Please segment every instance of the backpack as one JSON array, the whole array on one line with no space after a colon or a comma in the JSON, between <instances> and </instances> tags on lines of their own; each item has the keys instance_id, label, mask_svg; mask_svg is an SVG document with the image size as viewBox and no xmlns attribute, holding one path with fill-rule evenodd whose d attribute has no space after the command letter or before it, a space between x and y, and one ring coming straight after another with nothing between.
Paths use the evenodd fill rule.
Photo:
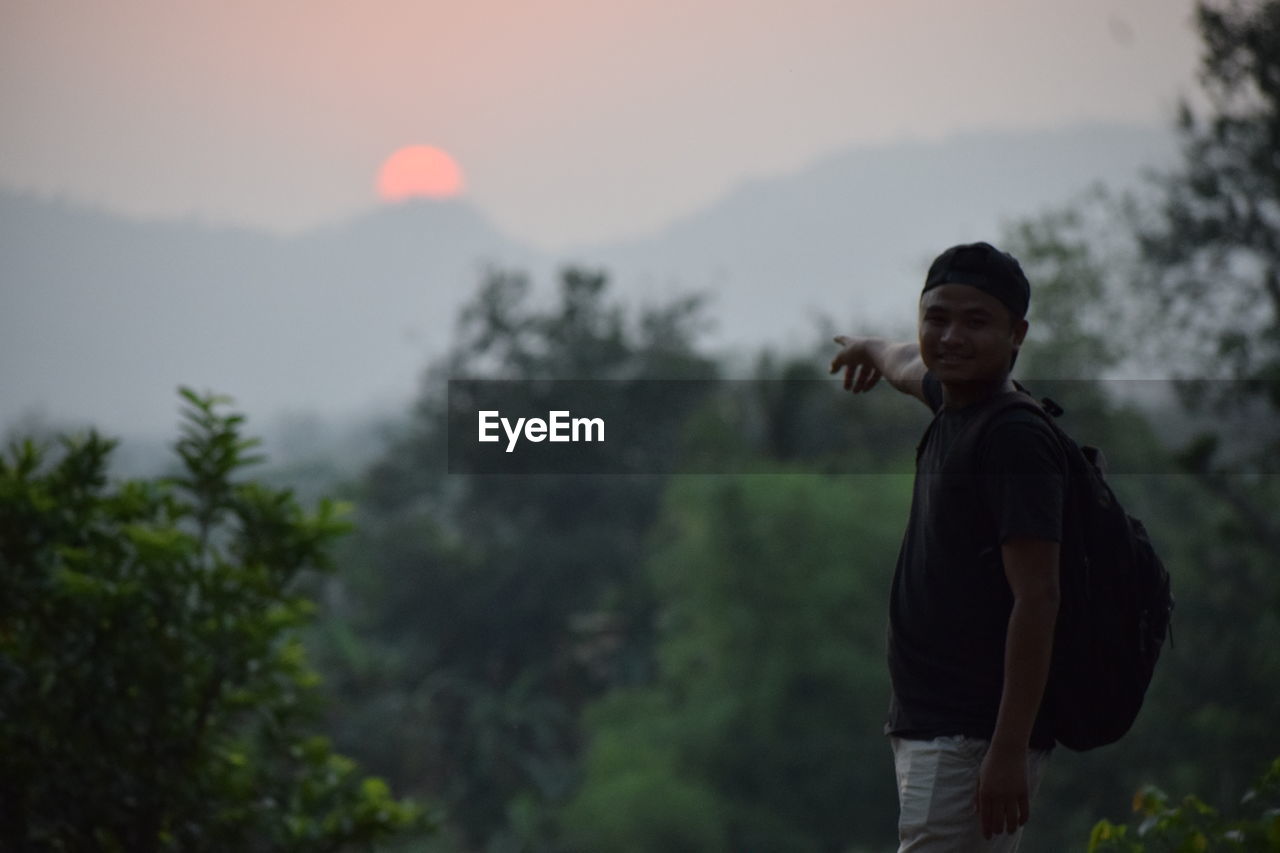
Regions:
<instances>
[{"instance_id":1,"label":"backpack","mask_svg":"<svg viewBox=\"0 0 1280 853\"><path fill-rule=\"evenodd\" d=\"M1050 399L1037 402L1020 386L988 407L968 431L976 437L996 418L1014 408L1034 411L1050 426L1062 446L1068 468L1060 562L1060 603L1050 675L1043 701L1050 714L1055 739L1072 750L1084 751L1115 742L1129 730L1138 715L1170 626L1174 603L1169 575L1157 554L1141 521L1128 515L1104 479L1105 464L1098 448L1078 445L1054 420L1064 411Z\"/></svg>"}]
</instances>

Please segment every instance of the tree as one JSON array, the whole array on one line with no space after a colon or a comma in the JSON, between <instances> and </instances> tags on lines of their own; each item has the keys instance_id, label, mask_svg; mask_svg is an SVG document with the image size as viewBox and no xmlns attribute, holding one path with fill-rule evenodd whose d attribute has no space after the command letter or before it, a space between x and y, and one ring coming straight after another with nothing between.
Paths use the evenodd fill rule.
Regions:
<instances>
[{"instance_id":1,"label":"tree","mask_svg":"<svg viewBox=\"0 0 1280 853\"><path fill-rule=\"evenodd\" d=\"M1204 48L1199 79L1210 110L1203 117L1184 101L1178 123L1183 149L1182 166L1162 177L1160 203L1148 220L1139 222L1139 244L1155 275L1151 284L1183 334L1178 345L1195 359L1189 363L1202 376L1280 380L1280 161L1275 153L1280 150L1280 3L1270 0L1232 0L1197 3L1196 18Z\"/></svg>"},{"instance_id":2,"label":"tree","mask_svg":"<svg viewBox=\"0 0 1280 853\"><path fill-rule=\"evenodd\" d=\"M1151 275L1148 284L1163 318L1177 325L1170 349L1183 374L1205 380L1182 386L1191 411L1205 413L1202 437L1187 448L1185 463L1207 489L1233 509L1241 532L1274 552L1280 550L1280 532L1270 511L1280 494L1274 477L1256 475L1277 473L1273 463L1280 454L1280 430L1275 428L1280 408L1280 156L1280 2L1273 0L1231 0L1197 4L1196 18L1204 47L1200 77L1209 112L1202 116L1184 102L1178 122L1183 148L1182 166L1160 180L1158 205L1137 223L1138 243Z\"/></svg>"},{"instance_id":3,"label":"tree","mask_svg":"<svg viewBox=\"0 0 1280 853\"><path fill-rule=\"evenodd\" d=\"M906 476L830 477L778 467L772 475L681 478L671 483L647 562L659 602L658 674L651 684L612 692L590 708L584 783L562 814L566 842L573 850L880 850L893 839L896 810L890 753L881 731L888 693L883 644L883 609L911 486Z\"/></svg>"},{"instance_id":4,"label":"tree","mask_svg":"<svg viewBox=\"0 0 1280 853\"><path fill-rule=\"evenodd\" d=\"M10 850L159 851L329 851L372 842L426 823L419 808L393 799L382 780L365 776L312 730L318 681L306 662L295 630L309 618L312 604L295 590L303 573L329 567L329 547L344 527L336 505L323 500L314 512L303 512L289 493L240 478L255 442L241 435L242 417L223 413L224 400L185 391L183 436L175 445L183 467L174 478L110 483L107 472L113 442L91 432L84 438L63 438L56 453L31 441L16 443L0 462L0 847Z\"/></svg>"},{"instance_id":5,"label":"tree","mask_svg":"<svg viewBox=\"0 0 1280 853\"><path fill-rule=\"evenodd\" d=\"M1228 0L1197 3L1196 21L1203 47L1199 79L1207 107L1200 112L1184 102L1178 124L1183 149L1181 164L1158 180L1156 204L1136 221L1137 242L1150 273L1147 283L1160 316L1173 324L1169 350L1178 353L1181 377L1186 419L1201 432L1182 452L1182 464L1213 502L1202 510L1202 529L1212 537L1198 548L1203 584L1199 589L1205 638L1214 637L1217 690L1198 696L1199 737L1215 739L1214 759L1280 752L1280 739L1266 709L1276 707L1277 662L1264 637L1274 636L1280 591L1273 568L1280 541L1274 509L1280 498L1276 461L1280 456L1280 154L1280 0ZM1230 781L1210 796L1227 801L1237 798L1245 782L1237 766Z\"/></svg>"},{"instance_id":6,"label":"tree","mask_svg":"<svg viewBox=\"0 0 1280 853\"><path fill-rule=\"evenodd\" d=\"M610 686L643 681L650 669L652 597L641 572L644 538L658 507L664 479L649 475L580 476L572 474L480 475L448 457L448 380L500 380L510 403L546 413L544 380L591 380L640 389L644 380L708 378L714 367L692 344L701 317L694 299L629 312L609 291L605 275L571 268L561 276L555 301L537 305L523 275L492 273L461 315L458 345L431 371L409 424L368 473L359 496L358 530L347 548L340 606L330 624L329 670L348 714L336 721L338 741L399 784L443 801L453 842L467 850L506 843L534 846L546 840L546 816L568 796L578 779L579 709ZM660 421L653 408L667 404L661 396L637 392L627 416ZM374 743L363 736L369 729L388 733ZM366 643L343 641L355 628Z\"/></svg>"},{"instance_id":7,"label":"tree","mask_svg":"<svg viewBox=\"0 0 1280 853\"><path fill-rule=\"evenodd\" d=\"M1033 286L1028 319L1030 326L1027 342L1018 358L1017 375L1030 381L1041 380L1088 381L1095 385L1120 361L1127 348L1122 339L1117 300L1123 296L1109 275L1109 266L1100 259L1108 253L1099 247L1099 238L1113 223L1100 224L1097 220L1111 215L1111 202L1102 190L1093 190L1070 205L1020 220L1009 227L1003 245L1019 260Z\"/></svg>"},{"instance_id":8,"label":"tree","mask_svg":"<svg viewBox=\"0 0 1280 853\"><path fill-rule=\"evenodd\" d=\"M1164 786L1201 791L1212 802L1233 802L1243 794L1251 761L1280 750L1274 719L1280 661L1274 652L1280 635L1274 562L1280 540L1274 518L1280 392L1280 140L1280 4L1274 0L1199 2L1195 19L1205 46L1201 76L1207 109L1183 105L1178 123L1183 149L1181 164L1157 179L1154 199L1130 199L1129 220L1114 220L1112 232L1131 235L1138 256L1134 284L1142 309L1124 344L1156 344L1158 367L1180 378L1181 400L1151 418L1165 436L1200 434L1179 453L1184 477L1133 478L1125 495L1140 494L1137 513L1146 519L1172 571L1178 604L1173 623L1177 644L1166 651L1136 729L1116 747L1056 762L1039 799L1075 825L1077 842L1100 815L1121 807L1138 783L1158 778ZM1140 800L1149 825L1194 827L1208 811L1198 799L1177 807L1149 797ZM1234 849L1229 835L1182 836L1155 834L1149 849ZM1095 810L1087 823L1066 811L1083 805ZM1134 842L1112 825L1114 837L1094 842ZM1138 470L1172 474L1173 463Z\"/></svg>"}]
</instances>

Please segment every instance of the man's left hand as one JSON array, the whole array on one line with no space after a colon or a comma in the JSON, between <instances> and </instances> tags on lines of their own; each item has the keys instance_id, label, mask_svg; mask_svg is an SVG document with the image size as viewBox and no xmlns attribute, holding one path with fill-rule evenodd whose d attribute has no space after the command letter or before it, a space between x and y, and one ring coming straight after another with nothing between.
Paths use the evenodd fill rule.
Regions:
<instances>
[{"instance_id":1,"label":"man's left hand","mask_svg":"<svg viewBox=\"0 0 1280 853\"><path fill-rule=\"evenodd\" d=\"M990 839L993 835L1005 832L1014 833L1027 822L1029 815L1029 788L1027 768L1027 750L1002 748L993 743L982 762L975 804L984 838Z\"/></svg>"}]
</instances>

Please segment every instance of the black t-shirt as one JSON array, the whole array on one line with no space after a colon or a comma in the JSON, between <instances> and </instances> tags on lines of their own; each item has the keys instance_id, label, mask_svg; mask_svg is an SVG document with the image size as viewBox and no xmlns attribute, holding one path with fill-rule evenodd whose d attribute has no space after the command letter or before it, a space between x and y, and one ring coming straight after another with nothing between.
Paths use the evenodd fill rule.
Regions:
<instances>
[{"instance_id":1,"label":"black t-shirt","mask_svg":"<svg viewBox=\"0 0 1280 853\"><path fill-rule=\"evenodd\" d=\"M990 423L977 443L965 435L966 428L990 400L959 409L943 408L941 386L931 373L925 377L925 397L937 414L918 462L911 512L892 584L888 646L893 693L886 732L905 738L925 739L947 735L964 735L989 739L994 731L1003 682L1005 638L1013 599L1002 565L1000 545L1007 540L1025 538L1060 541L1067 461L1053 431L1035 413L1017 409L1007 410ZM1045 749L1054 743L1043 713L1034 726L1030 745ZM963 459L963 445L976 448L976 459Z\"/></svg>"}]
</instances>

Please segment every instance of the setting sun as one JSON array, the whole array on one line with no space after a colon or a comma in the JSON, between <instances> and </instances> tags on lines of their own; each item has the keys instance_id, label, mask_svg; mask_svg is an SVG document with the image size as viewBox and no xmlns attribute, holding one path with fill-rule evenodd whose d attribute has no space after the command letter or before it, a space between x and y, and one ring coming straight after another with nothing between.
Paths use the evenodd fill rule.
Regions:
<instances>
[{"instance_id":1,"label":"setting sun","mask_svg":"<svg viewBox=\"0 0 1280 853\"><path fill-rule=\"evenodd\" d=\"M451 156L439 148L423 145L415 145L401 148L388 157L381 166L377 179L378 196L384 201L397 202L412 198L442 199L457 196L463 191L463 179L461 169Z\"/></svg>"}]
</instances>

